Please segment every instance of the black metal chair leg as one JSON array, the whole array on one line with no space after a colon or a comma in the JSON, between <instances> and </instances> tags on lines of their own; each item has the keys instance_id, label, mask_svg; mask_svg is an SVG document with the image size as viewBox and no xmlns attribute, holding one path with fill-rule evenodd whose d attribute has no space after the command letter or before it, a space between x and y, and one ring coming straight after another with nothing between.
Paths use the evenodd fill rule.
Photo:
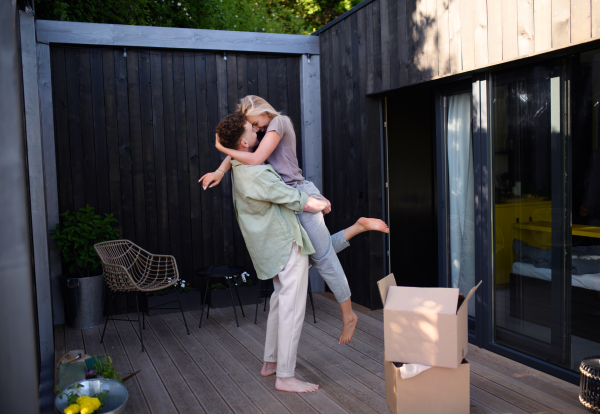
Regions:
<instances>
[{"instance_id":1,"label":"black metal chair leg","mask_svg":"<svg viewBox=\"0 0 600 414\"><path fill-rule=\"evenodd\" d=\"M147 311L147 302L146 304L146 309L142 309L141 313L142 317L142 327L145 331L145 318ZM142 295L142 299L142 303L144 303L145 297L143 296L144 294L141 292L139 292L139 295Z\"/></svg>"},{"instance_id":2,"label":"black metal chair leg","mask_svg":"<svg viewBox=\"0 0 600 414\"><path fill-rule=\"evenodd\" d=\"M207 279L205 291L204 300L202 304L201 311L201 316L199 324L199 328L201 328L202 321L203 317L204 311L205 306L208 306L207 298L209 290L209 283L210 279L208 277ZM208 314L207 317L208 319Z\"/></svg>"},{"instance_id":3,"label":"black metal chair leg","mask_svg":"<svg viewBox=\"0 0 600 414\"><path fill-rule=\"evenodd\" d=\"M180 299L179 293L177 292L176 291L177 298L182 315L185 327L186 327L187 333L189 336L190 334L190 333L185 317L182 305Z\"/></svg>"},{"instance_id":4,"label":"black metal chair leg","mask_svg":"<svg viewBox=\"0 0 600 414\"><path fill-rule=\"evenodd\" d=\"M231 300L232 307L233 309L237 327L239 327L239 323L238 321L237 314L234 301L232 288L231 283L231 278L226 278L226 279L228 282Z\"/></svg>"},{"instance_id":5,"label":"black metal chair leg","mask_svg":"<svg viewBox=\"0 0 600 414\"><path fill-rule=\"evenodd\" d=\"M237 287L235 283L235 281L233 284L236 294L238 301L242 314L242 315L245 319L245 316L243 308Z\"/></svg>"},{"instance_id":6,"label":"black metal chair leg","mask_svg":"<svg viewBox=\"0 0 600 414\"><path fill-rule=\"evenodd\" d=\"M308 283L308 292L311 304L314 321L314 323L317 323L316 318L314 305L313 300L312 290L311 285L310 278L309 276Z\"/></svg>"},{"instance_id":7,"label":"black metal chair leg","mask_svg":"<svg viewBox=\"0 0 600 414\"><path fill-rule=\"evenodd\" d=\"M257 316L259 303L260 297L260 279L257 279L257 298L255 312L255 326L257 323Z\"/></svg>"},{"instance_id":8,"label":"black metal chair leg","mask_svg":"<svg viewBox=\"0 0 600 414\"><path fill-rule=\"evenodd\" d=\"M212 284L210 281L210 279L208 279L209 283L208 284L208 296L207 309L206 314L207 312L207 319L209 318L210 306L212 299Z\"/></svg>"},{"instance_id":9,"label":"black metal chair leg","mask_svg":"<svg viewBox=\"0 0 600 414\"><path fill-rule=\"evenodd\" d=\"M142 320L140 316L139 295L142 292L138 292L136 295L136 303L138 320L140 337L141 344L142 348L142 352L144 352L145 351L143 343L142 321Z\"/></svg>"},{"instance_id":10,"label":"black metal chair leg","mask_svg":"<svg viewBox=\"0 0 600 414\"><path fill-rule=\"evenodd\" d=\"M117 292L112 295L110 302L109 300L108 312L105 323L103 331L101 337L100 343L103 343L103 339L106 331L108 321L112 314L112 307L114 306L115 296L117 296Z\"/></svg>"}]
</instances>

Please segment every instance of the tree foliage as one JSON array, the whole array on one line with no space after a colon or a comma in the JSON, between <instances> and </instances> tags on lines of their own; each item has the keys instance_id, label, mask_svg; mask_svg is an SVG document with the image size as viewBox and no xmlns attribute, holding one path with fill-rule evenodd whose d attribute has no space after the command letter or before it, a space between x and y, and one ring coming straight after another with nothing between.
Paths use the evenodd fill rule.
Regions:
<instances>
[{"instance_id":1,"label":"tree foliage","mask_svg":"<svg viewBox=\"0 0 600 414\"><path fill-rule=\"evenodd\" d=\"M361 0L256 0L255 2L243 0L36 0L35 5L36 17L41 19L101 23L222 30L296 34L309 34L358 4Z\"/></svg>"}]
</instances>

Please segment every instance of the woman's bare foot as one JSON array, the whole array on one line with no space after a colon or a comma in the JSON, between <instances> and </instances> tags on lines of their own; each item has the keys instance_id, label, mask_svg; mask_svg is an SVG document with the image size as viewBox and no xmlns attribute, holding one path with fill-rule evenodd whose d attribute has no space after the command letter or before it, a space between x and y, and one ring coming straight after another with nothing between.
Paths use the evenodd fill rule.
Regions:
<instances>
[{"instance_id":1,"label":"woman's bare foot","mask_svg":"<svg viewBox=\"0 0 600 414\"><path fill-rule=\"evenodd\" d=\"M364 228L363 232L364 231L378 231L386 233L389 233L389 228L386 223L379 219L362 217L357 220L356 224Z\"/></svg>"},{"instance_id":2,"label":"woman's bare foot","mask_svg":"<svg viewBox=\"0 0 600 414\"><path fill-rule=\"evenodd\" d=\"M275 388L280 391L293 392L302 393L313 392L319 389L319 385L306 382L298 380L294 377L289 377L283 378L277 377Z\"/></svg>"},{"instance_id":3,"label":"woman's bare foot","mask_svg":"<svg viewBox=\"0 0 600 414\"><path fill-rule=\"evenodd\" d=\"M357 220L355 224L345 229L344 232L345 240L348 241L357 235L363 232L368 231L379 231L384 233L388 233L390 232L389 228L386 223L379 219L362 217Z\"/></svg>"},{"instance_id":4,"label":"woman's bare foot","mask_svg":"<svg viewBox=\"0 0 600 414\"><path fill-rule=\"evenodd\" d=\"M356 314L352 311L351 313L343 316L343 326L341 334L339 338L339 344L346 344L350 342L352 338L355 331L356 326L358 319Z\"/></svg>"},{"instance_id":5,"label":"woman's bare foot","mask_svg":"<svg viewBox=\"0 0 600 414\"><path fill-rule=\"evenodd\" d=\"M266 377L272 375L276 373L277 366L277 362L269 362L265 361L261 370L261 375Z\"/></svg>"}]
</instances>

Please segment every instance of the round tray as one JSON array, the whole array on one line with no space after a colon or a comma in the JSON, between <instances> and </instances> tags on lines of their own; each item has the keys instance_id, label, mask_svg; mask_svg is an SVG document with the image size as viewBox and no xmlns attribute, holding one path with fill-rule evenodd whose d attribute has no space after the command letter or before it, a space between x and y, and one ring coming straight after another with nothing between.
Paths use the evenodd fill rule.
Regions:
<instances>
[{"instance_id":1,"label":"round tray","mask_svg":"<svg viewBox=\"0 0 600 414\"><path fill-rule=\"evenodd\" d=\"M79 381L82 387L77 389L77 393L81 395L85 395L89 396L97 394L107 389L109 392L105 399L104 404L101 409L94 412L94 414L124 414L126 403L128 399L128 390L126 386L120 382L116 380L100 378ZM68 406L67 397L59 393L55 399L55 408L62 414ZM69 390L66 393L70 394L76 391Z\"/></svg>"}]
</instances>

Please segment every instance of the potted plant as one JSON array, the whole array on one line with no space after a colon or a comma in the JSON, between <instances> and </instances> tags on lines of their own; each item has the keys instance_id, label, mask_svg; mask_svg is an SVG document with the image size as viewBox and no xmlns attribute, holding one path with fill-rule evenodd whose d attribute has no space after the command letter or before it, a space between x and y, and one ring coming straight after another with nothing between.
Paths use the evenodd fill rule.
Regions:
<instances>
[{"instance_id":1,"label":"potted plant","mask_svg":"<svg viewBox=\"0 0 600 414\"><path fill-rule=\"evenodd\" d=\"M179 312L177 302L177 295L178 293L183 311L197 310L201 308L201 294L199 290L191 286L184 280L178 280L175 284L167 288L152 292L146 293L147 303L147 313L149 316L167 313Z\"/></svg>"},{"instance_id":2,"label":"potted plant","mask_svg":"<svg viewBox=\"0 0 600 414\"><path fill-rule=\"evenodd\" d=\"M232 290L234 283L236 287L243 305L253 304L257 303L257 292L256 281L250 280L248 272L243 272L242 274L233 276ZM211 284L210 305L211 308L221 308L231 306L231 295L228 289L228 284L219 283ZM234 299L237 303L237 297L234 290L233 295Z\"/></svg>"},{"instance_id":3,"label":"potted plant","mask_svg":"<svg viewBox=\"0 0 600 414\"><path fill-rule=\"evenodd\" d=\"M61 222L50 232L52 237L57 243L64 266L67 266L69 273L62 276L61 281L66 312L69 323L74 329L84 329L99 326L102 322L105 286L101 268L101 261L94 249L94 244L119 238L119 230L111 224L117 221L112 214L99 215L94 212L94 208L88 205L75 212L67 211L61 214Z\"/></svg>"}]
</instances>

